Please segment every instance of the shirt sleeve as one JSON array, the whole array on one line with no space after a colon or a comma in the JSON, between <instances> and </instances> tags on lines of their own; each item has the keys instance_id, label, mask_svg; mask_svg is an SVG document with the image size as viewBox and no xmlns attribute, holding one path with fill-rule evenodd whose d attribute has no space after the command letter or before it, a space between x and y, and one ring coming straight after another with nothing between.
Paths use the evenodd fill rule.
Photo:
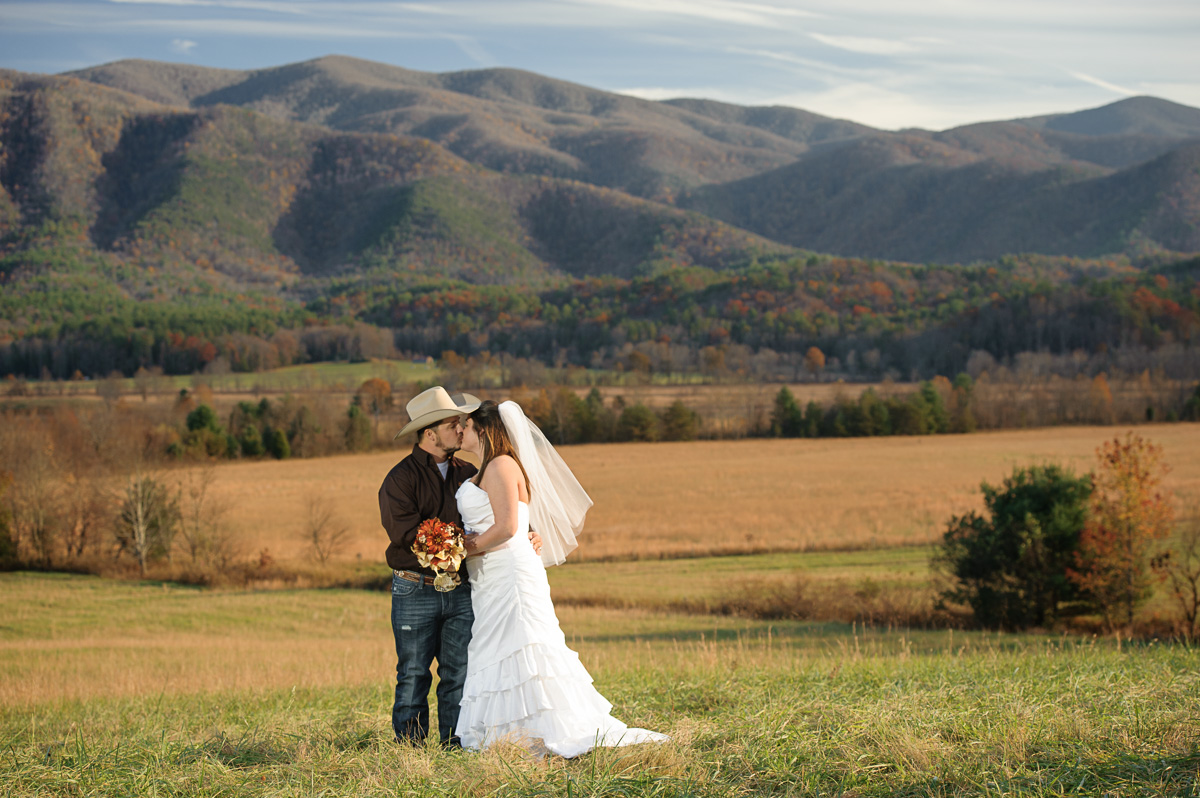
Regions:
<instances>
[{"instance_id":1,"label":"shirt sleeve","mask_svg":"<svg viewBox=\"0 0 1200 798\"><path fill-rule=\"evenodd\" d=\"M379 497L382 524L393 544L406 550L410 548L416 536L416 531L422 521L415 499L415 487L412 483L412 475L401 470L397 470L388 474L381 487Z\"/></svg>"}]
</instances>

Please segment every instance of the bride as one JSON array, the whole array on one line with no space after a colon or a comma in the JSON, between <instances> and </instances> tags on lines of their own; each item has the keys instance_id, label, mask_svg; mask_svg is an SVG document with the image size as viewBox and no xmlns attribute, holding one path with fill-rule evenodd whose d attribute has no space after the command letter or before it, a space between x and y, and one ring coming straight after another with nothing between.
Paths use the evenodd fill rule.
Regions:
<instances>
[{"instance_id":1,"label":"bride","mask_svg":"<svg viewBox=\"0 0 1200 798\"><path fill-rule=\"evenodd\" d=\"M465 748L479 749L505 739L570 758L598 747L667 740L666 735L627 726L610 715L612 705L596 691L577 654L568 648L554 611L544 567L561 563L576 546L575 537L592 502L552 446L516 403L484 401L463 421L462 449L481 458L478 474L459 488L456 498L466 531L467 565L474 616L466 676L456 732ZM531 522L543 540L541 558L534 552L527 535Z\"/></svg>"}]
</instances>

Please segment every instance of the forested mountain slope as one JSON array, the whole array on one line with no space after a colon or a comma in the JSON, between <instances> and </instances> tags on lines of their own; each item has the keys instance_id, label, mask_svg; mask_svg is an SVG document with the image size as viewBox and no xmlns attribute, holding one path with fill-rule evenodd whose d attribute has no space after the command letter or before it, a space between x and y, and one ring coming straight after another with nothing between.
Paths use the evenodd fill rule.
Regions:
<instances>
[{"instance_id":1,"label":"forested mountain slope","mask_svg":"<svg viewBox=\"0 0 1200 798\"><path fill-rule=\"evenodd\" d=\"M1065 118L990 123L947 131L882 132L792 109L748 108L697 100L651 103L505 69L434 76L350 59L331 59L247 73L126 61L65 77L0 72L0 374L98 375L152 366L185 372L221 363L234 368L390 353L497 352L549 362L631 368L630 349L646 348L671 369L729 358L767 374L790 372L811 345L835 354L850 375L914 374L961 368L976 350L1009 359L1030 346L1055 353L1100 352L1096 369L1134 347L1175 374L1198 333L1197 241L1198 159L1189 109L1151 100L1112 105L1093 121ZM937 268L895 261L960 263Z\"/></svg>"}]
</instances>

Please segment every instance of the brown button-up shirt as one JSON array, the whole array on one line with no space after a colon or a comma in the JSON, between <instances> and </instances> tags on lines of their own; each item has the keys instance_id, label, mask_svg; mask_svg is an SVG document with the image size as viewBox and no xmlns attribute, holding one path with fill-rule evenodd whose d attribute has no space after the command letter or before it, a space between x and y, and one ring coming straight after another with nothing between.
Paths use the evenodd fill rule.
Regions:
<instances>
[{"instance_id":1,"label":"brown button-up shirt","mask_svg":"<svg viewBox=\"0 0 1200 798\"><path fill-rule=\"evenodd\" d=\"M437 518L446 523L462 524L455 497L458 488L476 473L476 466L454 457L450 458L447 476L444 480L432 455L415 445L412 453L394 466L384 479L379 492L381 520L390 540L386 553L387 564L395 570L407 570L433 575L432 569L421 567L411 549L420 524L427 519Z\"/></svg>"}]
</instances>

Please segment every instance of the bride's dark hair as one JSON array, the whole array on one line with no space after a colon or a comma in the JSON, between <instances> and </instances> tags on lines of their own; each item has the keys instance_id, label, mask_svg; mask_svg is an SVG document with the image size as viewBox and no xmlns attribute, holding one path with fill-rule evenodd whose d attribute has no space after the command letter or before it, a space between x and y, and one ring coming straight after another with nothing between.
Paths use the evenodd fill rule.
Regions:
<instances>
[{"instance_id":1,"label":"bride's dark hair","mask_svg":"<svg viewBox=\"0 0 1200 798\"><path fill-rule=\"evenodd\" d=\"M528 476L512 443L499 411L499 405L493 400L484 400L476 410L469 414L469 418L473 420L475 431L479 439L481 451L481 465L475 480L477 484L482 484L483 475L491 461L500 455L508 455L516 462L524 478L527 490L531 495L531 490Z\"/></svg>"}]
</instances>

